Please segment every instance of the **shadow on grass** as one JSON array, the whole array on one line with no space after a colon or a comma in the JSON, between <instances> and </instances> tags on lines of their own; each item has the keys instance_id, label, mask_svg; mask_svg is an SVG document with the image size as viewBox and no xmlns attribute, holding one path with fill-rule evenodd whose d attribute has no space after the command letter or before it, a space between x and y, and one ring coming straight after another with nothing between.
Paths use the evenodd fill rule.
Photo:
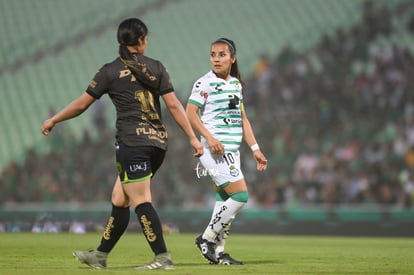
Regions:
<instances>
[{"instance_id":1,"label":"shadow on grass","mask_svg":"<svg viewBox=\"0 0 414 275\"><path fill-rule=\"evenodd\" d=\"M212 264L200 262L201 263L187 262L177 262L179 263L174 263L174 265L175 269L179 269L181 267L198 267L202 268L209 267L217 268L222 267L228 267L228 265L224 265ZM277 264L283 264L283 262L282 261L274 260L259 260L255 261L245 261L244 265L234 265L235 267L238 266L242 267L243 266L256 265ZM133 269L141 265L128 265L126 266L108 266L107 270L118 270ZM84 267L78 267L81 269L95 269L87 266L82 266Z\"/></svg>"}]
</instances>

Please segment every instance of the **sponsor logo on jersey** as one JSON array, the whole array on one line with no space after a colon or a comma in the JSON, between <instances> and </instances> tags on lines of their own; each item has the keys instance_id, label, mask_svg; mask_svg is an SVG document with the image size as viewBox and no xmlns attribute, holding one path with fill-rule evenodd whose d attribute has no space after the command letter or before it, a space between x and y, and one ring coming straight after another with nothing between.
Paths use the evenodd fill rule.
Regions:
<instances>
[{"instance_id":1,"label":"sponsor logo on jersey","mask_svg":"<svg viewBox=\"0 0 414 275\"><path fill-rule=\"evenodd\" d=\"M240 115L240 110L227 110L226 113L228 115Z\"/></svg>"},{"instance_id":2,"label":"sponsor logo on jersey","mask_svg":"<svg viewBox=\"0 0 414 275\"><path fill-rule=\"evenodd\" d=\"M223 120L226 125L233 124L241 124L242 122L243 121L239 118L224 118Z\"/></svg>"},{"instance_id":3,"label":"sponsor logo on jersey","mask_svg":"<svg viewBox=\"0 0 414 275\"><path fill-rule=\"evenodd\" d=\"M166 131L160 130L156 130L152 128L142 127L138 128L136 128L136 132L138 136L142 134L145 135L147 135L149 139L153 139L162 140L167 138L168 136Z\"/></svg>"}]
</instances>

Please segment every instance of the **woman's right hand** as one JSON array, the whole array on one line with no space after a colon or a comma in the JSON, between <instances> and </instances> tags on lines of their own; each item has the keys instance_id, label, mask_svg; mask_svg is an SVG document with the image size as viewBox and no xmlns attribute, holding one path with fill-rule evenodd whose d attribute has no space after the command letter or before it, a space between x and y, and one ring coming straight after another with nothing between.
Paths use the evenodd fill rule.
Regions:
<instances>
[{"instance_id":1,"label":"woman's right hand","mask_svg":"<svg viewBox=\"0 0 414 275\"><path fill-rule=\"evenodd\" d=\"M46 120L45 120L42 125L41 127L41 131L43 135L48 136L48 135L55 125L56 124L51 118Z\"/></svg>"},{"instance_id":2,"label":"woman's right hand","mask_svg":"<svg viewBox=\"0 0 414 275\"><path fill-rule=\"evenodd\" d=\"M203 155L204 151L203 147L201 143L198 139L198 138L195 137L191 139L190 142L194 150L194 157L199 157Z\"/></svg>"},{"instance_id":3,"label":"woman's right hand","mask_svg":"<svg viewBox=\"0 0 414 275\"><path fill-rule=\"evenodd\" d=\"M224 146L219 140L212 136L206 139L211 152L217 155L221 155L224 154Z\"/></svg>"}]
</instances>

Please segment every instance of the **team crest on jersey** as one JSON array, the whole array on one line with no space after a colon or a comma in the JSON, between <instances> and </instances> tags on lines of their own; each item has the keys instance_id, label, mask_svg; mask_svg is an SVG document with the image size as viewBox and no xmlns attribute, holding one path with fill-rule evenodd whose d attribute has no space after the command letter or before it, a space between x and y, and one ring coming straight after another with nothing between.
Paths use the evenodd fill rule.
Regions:
<instances>
[{"instance_id":1,"label":"team crest on jersey","mask_svg":"<svg viewBox=\"0 0 414 275\"><path fill-rule=\"evenodd\" d=\"M234 165L232 165L229 167L230 171L230 175L234 176L232 177L237 177L239 174L239 170L237 168L236 169Z\"/></svg>"},{"instance_id":2,"label":"team crest on jersey","mask_svg":"<svg viewBox=\"0 0 414 275\"><path fill-rule=\"evenodd\" d=\"M240 82L237 80L235 83L235 88L238 89L240 88Z\"/></svg>"}]
</instances>

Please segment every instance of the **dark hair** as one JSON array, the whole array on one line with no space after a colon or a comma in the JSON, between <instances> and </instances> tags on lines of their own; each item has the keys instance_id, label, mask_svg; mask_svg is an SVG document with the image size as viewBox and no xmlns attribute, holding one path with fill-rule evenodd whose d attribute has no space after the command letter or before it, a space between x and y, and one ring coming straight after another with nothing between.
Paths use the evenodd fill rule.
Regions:
<instances>
[{"instance_id":1,"label":"dark hair","mask_svg":"<svg viewBox=\"0 0 414 275\"><path fill-rule=\"evenodd\" d=\"M213 45L219 43L223 43L227 45L231 54L232 58L234 56L236 56L236 47L234 41L231 40L227 38L220 38L211 43L211 45ZM241 83L244 89L246 85L245 85L244 81L242 81L240 73L238 66L237 59L236 60L233 64L232 64L230 72L230 75L237 78Z\"/></svg>"},{"instance_id":2,"label":"dark hair","mask_svg":"<svg viewBox=\"0 0 414 275\"><path fill-rule=\"evenodd\" d=\"M136 18L129 18L120 23L117 34L117 38L119 43L119 55L122 62L130 69L132 73L138 80L142 85L151 91L156 91L159 87L159 78L156 77L151 70L147 65L142 59L139 54L133 54L128 50L127 46L133 46L139 44L138 40L140 37L144 38L148 33L148 29L146 25L140 20Z\"/></svg>"},{"instance_id":3,"label":"dark hair","mask_svg":"<svg viewBox=\"0 0 414 275\"><path fill-rule=\"evenodd\" d=\"M137 18L130 18L121 22L118 28L117 38L119 45L119 52L120 56L125 56L125 51L127 51L126 46L131 46L136 45L139 38L147 36L148 32L148 29L144 22Z\"/></svg>"}]
</instances>

